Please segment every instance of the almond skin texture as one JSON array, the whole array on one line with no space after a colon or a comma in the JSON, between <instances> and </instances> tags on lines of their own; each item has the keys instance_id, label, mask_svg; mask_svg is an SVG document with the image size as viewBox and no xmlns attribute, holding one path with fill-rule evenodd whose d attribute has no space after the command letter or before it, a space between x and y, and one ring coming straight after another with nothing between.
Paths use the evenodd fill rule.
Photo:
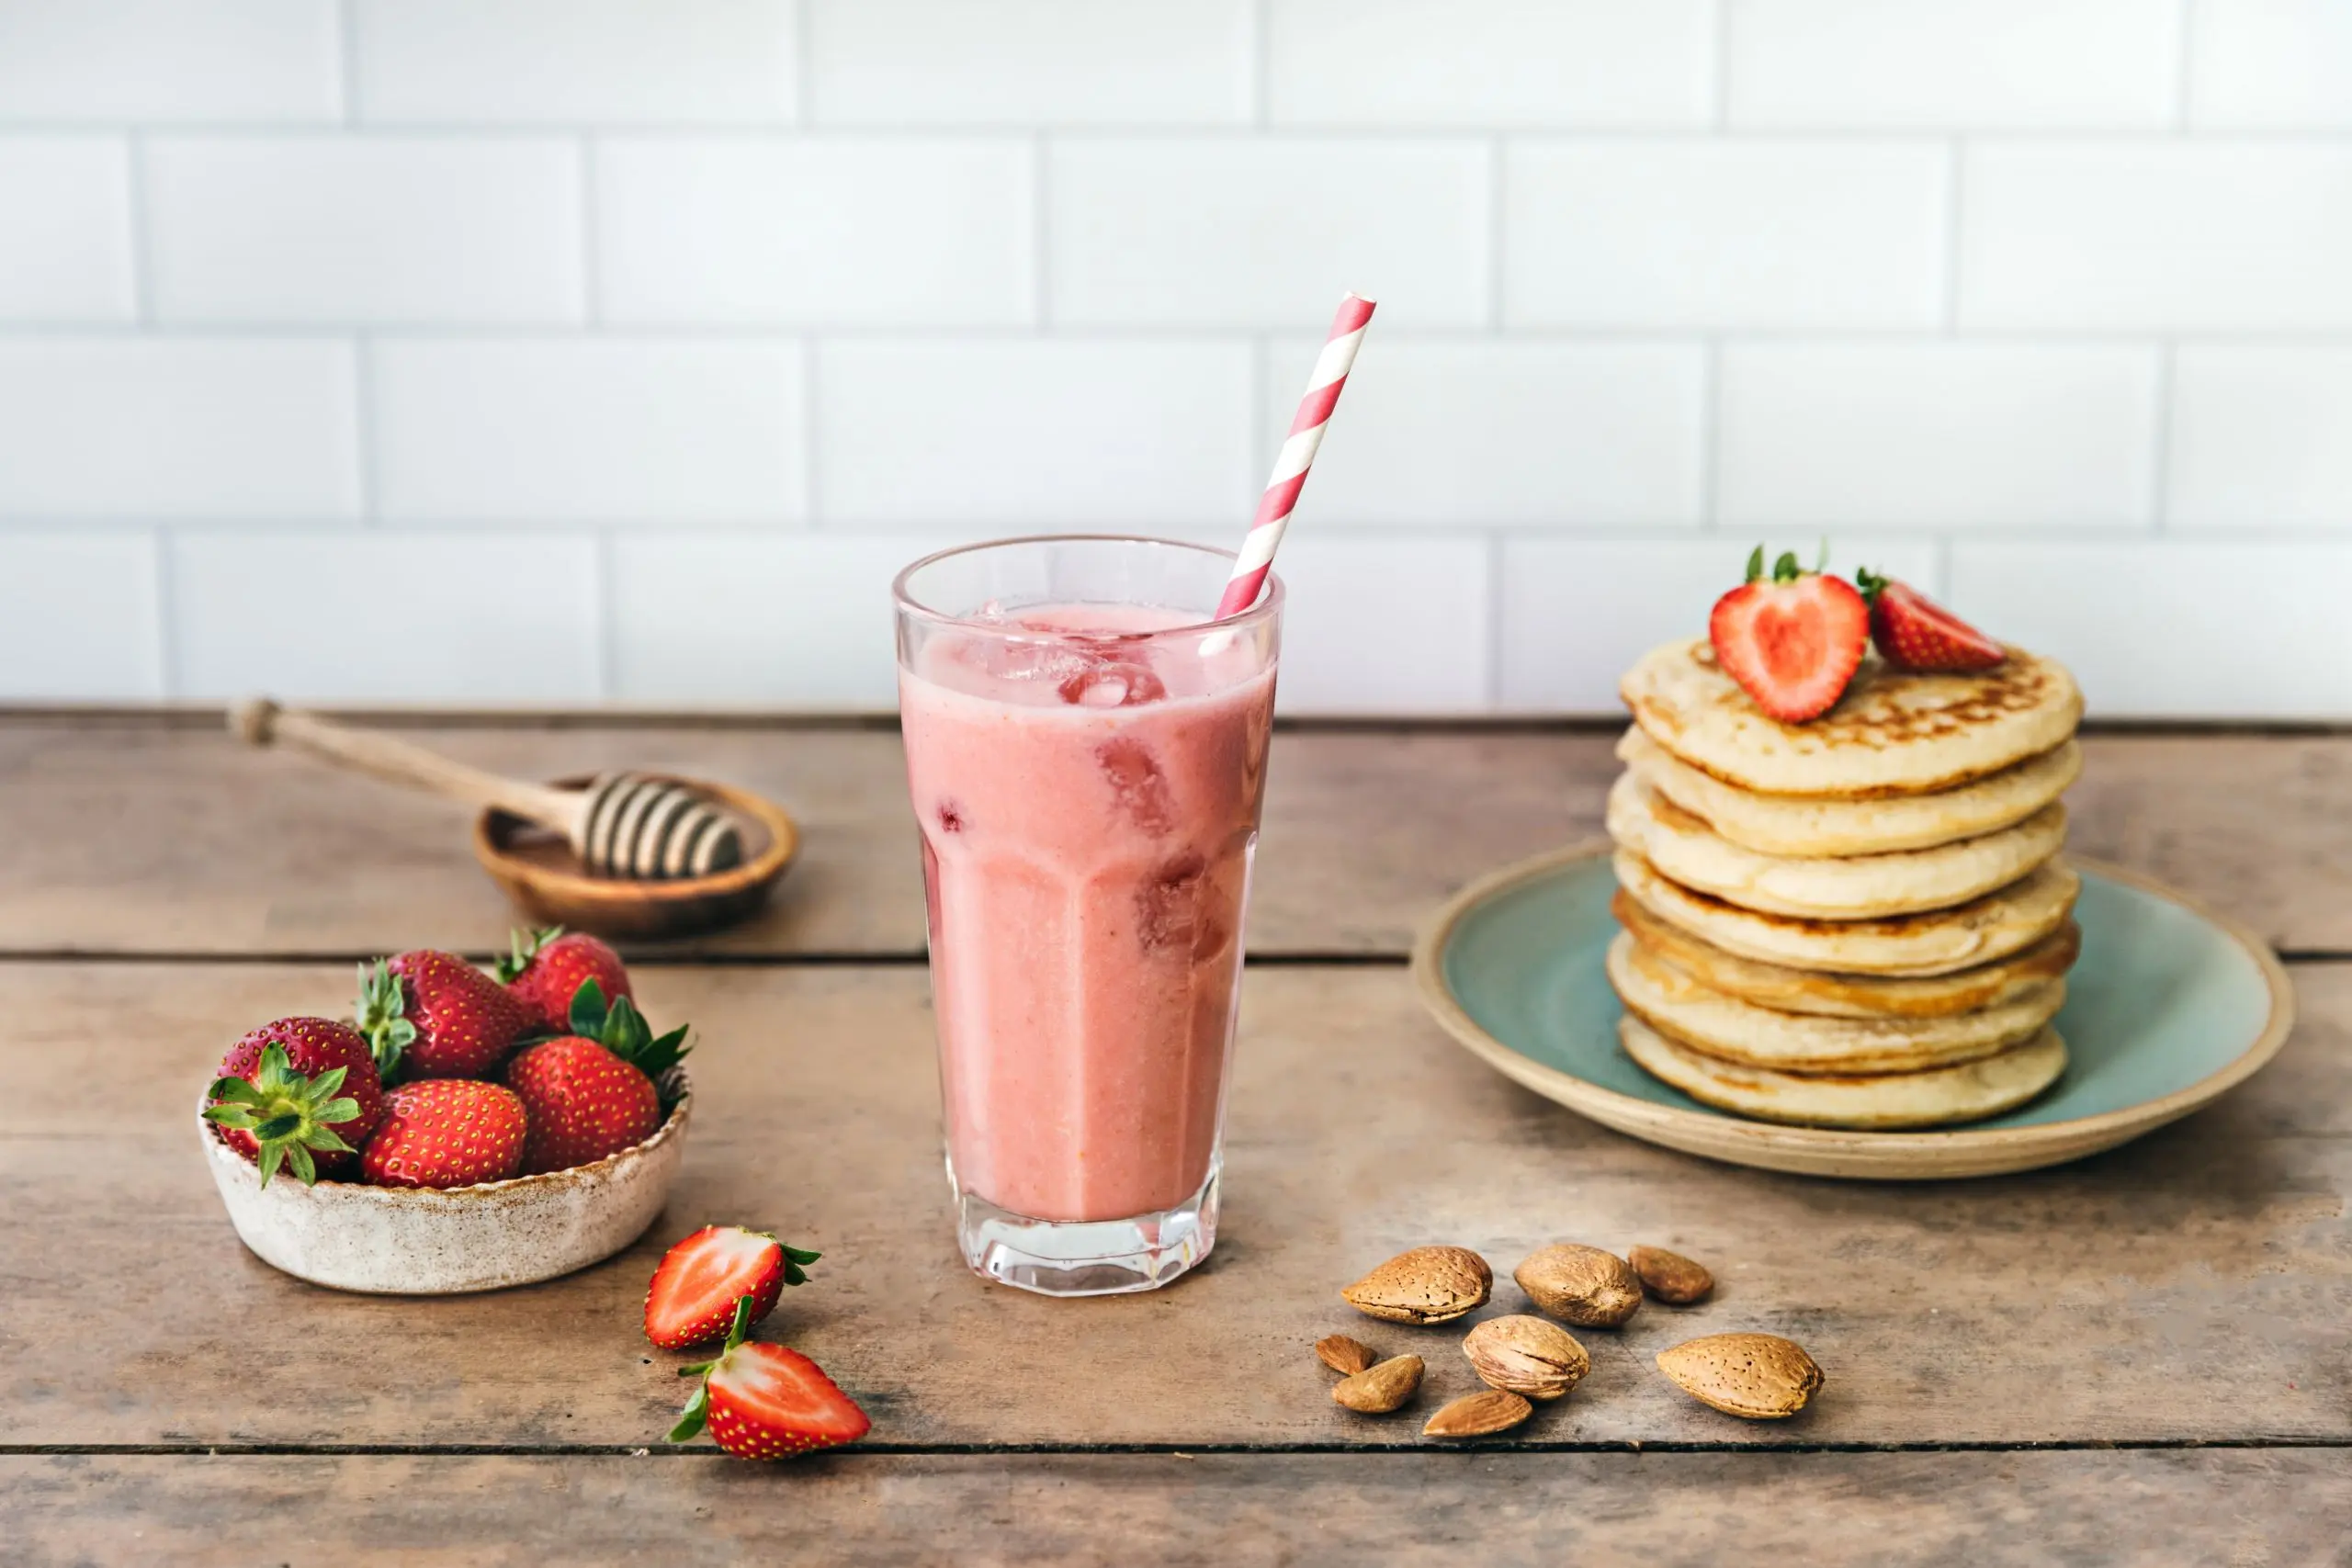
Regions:
<instances>
[{"instance_id":1,"label":"almond skin texture","mask_svg":"<svg viewBox=\"0 0 2352 1568\"><path fill-rule=\"evenodd\" d=\"M1573 1337L1556 1325L1540 1317L1521 1314L1493 1318L1476 1325L1465 1338L1464 1351L1477 1376L1493 1388L1543 1402L1565 1397L1588 1373L1591 1366L1588 1353Z\"/></svg>"},{"instance_id":2,"label":"almond skin texture","mask_svg":"<svg viewBox=\"0 0 2352 1568\"><path fill-rule=\"evenodd\" d=\"M1802 1411L1825 1381L1821 1370L1803 1348L1786 1338L1767 1334L1734 1333L1704 1337L1657 1353L1657 1363L1665 1375L1691 1396L1722 1412L1748 1419L1782 1419Z\"/></svg>"},{"instance_id":3,"label":"almond skin texture","mask_svg":"<svg viewBox=\"0 0 2352 1568\"><path fill-rule=\"evenodd\" d=\"M1626 1322L1642 1303L1642 1281L1624 1259L1598 1248L1574 1244L1557 1244L1538 1250L1520 1265L1513 1277L1543 1313L1569 1324L1588 1327L1615 1327Z\"/></svg>"},{"instance_id":4,"label":"almond skin texture","mask_svg":"<svg viewBox=\"0 0 2352 1568\"><path fill-rule=\"evenodd\" d=\"M1368 1347L1347 1336L1332 1335L1318 1340L1315 1348L1317 1358L1329 1369L1349 1376L1364 1371L1375 1363L1375 1353Z\"/></svg>"},{"instance_id":5,"label":"almond skin texture","mask_svg":"<svg viewBox=\"0 0 2352 1568\"><path fill-rule=\"evenodd\" d=\"M1419 1356L1405 1355L1387 1359L1342 1380L1332 1388L1332 1399L1342 1406L1363 1414L1379 1415L1395 1411L1409 1401L1419 1390L1425 1366Z\"/></svg>"},{"instance_id":6,"label":"almond skin texture","mask_svg":"<svg viewBox=\"0 0 2352 1568\"><path fill-rule=\"evenodd\" d=\"M1656 1300L1671 1304L1688 1304L1702 1300L1711 1292L1713 1283L1712 1274L1703 1267L1684 1257L1664 1249L1637 1246L1629 1250L1628 1260L1645 1292Z\"/></svg>"},{"instance_id":7,"label":"almond skin texture","mask_svg":"<svg viewBox=\"0 0 2352 1568\"><path fill-rule=\"evenodd\" d=\"M1524 1396L1506 1391L1490 1389L1480 1393L1463 1396L1445 1404L1428 1420L1422 1430L1425 1437L1460 1439L1488 1436L1513 1428L1530 1418L1533 1407Z\"/></svg>"},{"instance_id":8,"label":"almond skin texture","mask_svg":"<svg viewBox=\"0 0 2352 1568\"><path fill-rule=\"evenodd\" d=\"M1341 1292L1343 1299L1362 1313L1385 1321L1416 1325L1444 1323L1465 1315L1488 1301L1492 1283L1492 1270L1478 1254L1455 1246L1416 1247L1389 1259Z\"/></svg>"}]
</instances>

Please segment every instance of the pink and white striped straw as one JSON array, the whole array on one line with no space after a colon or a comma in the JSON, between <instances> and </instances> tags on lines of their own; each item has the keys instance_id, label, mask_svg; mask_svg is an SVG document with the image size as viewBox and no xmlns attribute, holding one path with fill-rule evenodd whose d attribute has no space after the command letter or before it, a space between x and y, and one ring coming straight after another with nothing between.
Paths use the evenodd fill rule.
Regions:
<instances>
[{"instance_id":1,"label":"pink and white striped straw","mask_svg":"<svg viewBox=\"0 0 2352 1568\"><path fill-rule=\"evenodd\" d=\"M1246 610L1257 602L1272 562L1376 304L1374 300L1351 293L1343 297L1255 516L1214 617L1223 621Z\"/></svg>"}]
</instances>

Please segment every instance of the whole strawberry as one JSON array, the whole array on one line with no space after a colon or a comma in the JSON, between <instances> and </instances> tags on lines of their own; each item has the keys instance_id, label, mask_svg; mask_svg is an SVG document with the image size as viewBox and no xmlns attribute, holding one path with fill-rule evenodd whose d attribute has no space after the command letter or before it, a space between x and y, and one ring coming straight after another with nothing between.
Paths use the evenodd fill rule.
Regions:
<instances>
[{"instance_id":1,"label":"whole strawberry","mask_svg":"<svg viewBox=\"0 0 2352 1568\"><path fill-rule=\"evenodd\" d=\"M452 953L415 949L360 969L360 992L356 1013L359 1030L368 1036L385 1080L485 1077L495 1069L526 1029L525 1012L490 976Z\"/></svg>"},{"instance_id":2,"label":"whole strawberry","mask_svg":"<svg viewBox=\"0 0 2352 1568\"><path fill-rule=\"evenodd\" d=\"M684 1025L657 1038L627 996L616 998L607 1010L599 981L583 980L571 1001L570 1021L574 1032L526 1047L507 1066L506 1080L522 1098L532 1126L524 1166L526 1173L560 1169L591 1163L646 1140L658 1129L668 1108L658 1082L687 1052Z\"/></svg>"},{"instance_id":3,"label":"whole strawberry","mask_svg":"<svg viewBox=\"0 0 2352 1568\"><path fill-rule=\"evenodd\" d=\"M510 955L496 961L494 974L526 1014L532 1030L556 1033L567 1032L572 999L584 981L594 980L606 998L633 998L633 989L619 955L605 942L583 933L565 933L560 927L513 931Z\"/></svg>"},{"instance_id":4,"label":"whole strawberry","mask_svg":"<svg viewBox=\"0 0 2352 1568\"><path fill-rule=\"evenodd\" d=\"M259 1165L264 1186L284 1163L307 1186L321 1175L342 1176L356 1171L358 1148L379 1124L384 1102L379 1079L368 1042L349 1025L311 1016L275 1021L243 1036L222 1058L204 1116L220 1128L223 1141Z\"/></svg>"},{"instance_id":5,"label":"whole strawberry","mask_svg":"<svg viewBox=\"0 0 2352 1568\"><path fill-rule=\"evenodd\" d=\"M772 1344L745 1341L753 1303L748 1295L739 1302L721 1355L712 1362L680 1369L680 1376L699 1376L704 1380L667 1437L672 1443L685 1442L707 1427L720 1448L733 1456L749 1459L778 1459L854 1441L870 1431L870 1419L812 1360L797 1351Z\"/></svg>"},{"instance_id":6,"label":"whole strawberry","mask_svg":"<svg viewBox=\"0 0 2352 1568\"><path fill-rule=\"evenodd\" d=\"M663 1116L655 1085L642 1071L620 1059L596 1041L568 1034L526 1047L507 1065L506 1080L524 1105L530 1125L520 1169L529 1175L586 1165L645 1141L660 1127Z\"/></svg>"},{"instance_id":7,"label":"whole strawberry","mask_svg":"<svg viewBox=\"0 0 2352 1568\"><path fill-rule=\"evenodd\" d=\"M527 1118L521 1100L509 1088L471 1079L436 1078L401 1085L386 1094L382 1121L361 1154L364 1179L375 1185L447 1189L506 1179L518 1174L527 1134Z\"/></svg>"}]
</instances>

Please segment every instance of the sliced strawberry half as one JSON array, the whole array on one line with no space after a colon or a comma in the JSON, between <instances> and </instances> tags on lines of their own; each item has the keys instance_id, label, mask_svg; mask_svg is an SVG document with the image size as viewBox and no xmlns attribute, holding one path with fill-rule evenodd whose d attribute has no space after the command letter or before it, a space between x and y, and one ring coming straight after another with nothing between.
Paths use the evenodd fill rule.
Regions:
<instances>
[{"instance_id":1,"label":"sliced strawberry half","mask_svg":"<svg viewBox=\"0 0 2352 1568\"><path fill-rule=\"evenodd\" d=\"M1871 637L1881 655L1892 664L1906 670L1928 672L1962 672L1990 669L2005 661L2007 649L1909 585L1863 569L1857 571L1857 583L1869 604Z\"/></svg>"},{"instance_id":2,"label":"sliced strawberry half","mask_svg":"<svg viewBox=\"0 0 2352 1568\"><path fill-rule=\"evenodd\" d=\"M679 1349L720 1339L727 1333L741 1301L751 1303L747 1324L758 1322L775 1308L784 1287L806 1282L805 1266L819 1260L820 1253L784 1246L774 1235L732 1226L708 1226L684 1238L668 1250L651 1280L645 1303L645 1331L650 1342L664 1349Z\"/></svg>"},{"instance_id":3,"label":"sliced strawberry half","mask_svg":"<svg viewBox=\"0 0 2352 1568\"><path fill-rule=\"evenodd\" d=\"M1870 612L1860 592L1841 580L1799 568L1793 553L1781 554L1767 580L1761 546L1750 557L1745 583L1720 597L1710 617L1710 637L1719 664L1773 718L1792 724L1814 718L1835 705L1849 683L1870 642Z\"/></svg>"},{"instance_id":4,"label":"sliced strawberry half","mask_svg":"<svg viewBox=\"0 0 2352 1568\"><path fill-rule=\"evenodd\" d=\"M857 1440L871 1429L870 1418L811 1359L797 1351L772 1344L743 1341L753 1310L750 1297L739 1302L722 1354L710 1363L681 1369L680 1376L700 1376L704 1381L667 1436L673 1444L688 1441L707 1427L722 1450L740 1458L765 1460L784 1458Z\"/></svg>"}]
</instances>

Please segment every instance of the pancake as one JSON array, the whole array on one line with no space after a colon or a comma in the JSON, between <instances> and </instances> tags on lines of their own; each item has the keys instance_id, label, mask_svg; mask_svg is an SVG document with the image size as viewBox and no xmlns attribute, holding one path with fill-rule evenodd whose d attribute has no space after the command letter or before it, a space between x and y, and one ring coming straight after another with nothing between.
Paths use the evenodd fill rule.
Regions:
<instances>
[{"instance_id":1,"label":"pancake","mask_svg":"<svg viewBox=\"0 0 2352 1568\"><path fill-rule=\"evenodd\" d=\"M1800 858L1767 855L1734 843L1629 773L1620 775L1607 799L1606 826L1611 838L1681 885L1751 910L1826 920L1873 919L1951 908L2015 882L2059 852L2065 838L2065 808L2053 803L2019 824L1980 837L1929 848L1882 854Z\"/></svg>"},{"instance_id":2,"label":"pancake","mask_svg":"<svg viewBox=\"0 0 2352 1568\"><path fill-rule=\"evenodd\" d=\"M1642 1068L1701 1102L1752 1119L1799 1125L1877 1130L1937 1127L1983 1120L2027 1103L2056 1081L2066 1066L2066 1049L2055 1030L2044 1029L2027 1043L1977 1061L1922 1072L1863 1077L1801 1076L1732 1064L1687 1049L1629 1015L1619 1021L1621 1043Z\"/></svg>"},{"instance_id":3,"label":"pancake","mask_svg":"<svg viewBox=\"0 0 2352 1568\"><path fill-rule=\"evenodd\" d=\"M2050 936L2010 956L1942 976L1905 978L1809 971L1745 958L1707 942L1654 914L1622 889L1612 897L1611 913L1640 942L1713 990L1775 1010L1841 1018L1939 1018L2003 1005L2066 973L2079 953L2079 929L2069 919Z\"/></svg>"},{"instance_id":4,"label":"pancake","mask_svg":"<svg viewBox=\"0 0 2352 1568\"><path fill-rule=\"evenodd\" d=\"M2064 924L2079 892L2079 878L2061 859L2048 862L2013 885L1951 908L1885 919L1827 921L1752 911L1680 886L1660 874L1638 854L1621 851L1613 861L1620 886L1657 917L1737 956L1795 968L1849 975L1909 976L1943 976L2015 954L2052 935Z\"/></svg>"},{"instance_id":5,"label":"pancake","mask_svg":"<svg viewBox=\"0 0 2352 1568\"><path fill-rule=\"evenodd\" d=\"M2057 748L2072 736L2083 707L2073 677L2056 662L2012 647L2003 666L1973 674L1927 674L1897 671L1876 659L1866 659L1844 695L1828 712L1803 724L1783 724L1768 716L1717 664L1711 643L1702 637L1663 645L1643 657L1621 682L1620 692L1640 727L1655 742L1692 766L1739 787L1769 794L1852 799L1948 791Z\"/></svg>"},{"instance_id":6,"label":"pancake","mask_svg":"<svg viewBox=\"0 0 2352 1568\"><path fill-rule=\"evenodd\" d=\"M1856 1075L1918 1072L1991 1056L2031 1039L2054 1017L2064 999L2064 981L2050 980L2002 1006L1970 1013L1922 1019L1848 1019L1784 1012L1763 1008L1709 988L1661 955L1621 931L1607 953L1607 974L1626 1009L1671 1041L1723 1061L1799 1075Z\"/></svg>"},{"instance_id":7,"label":"pancake","mask_svg":"<svg viewBox=\"0 0 2352 1568\"><path fill-rule=\"evenodd\" d=\"M1677 759L1634 725L1621 738L1616 753L1645 784L1684 810L1703 819L1721 836L1745 848L1772 855L1804 857L1865 854L1926 848L1987 834L2024 820L2055 800L2079 776L2082 750L2073 739L1994 774L1939 793L1856 800L1764 795L1726 784Z\"/></svg>"}]
</instances>

